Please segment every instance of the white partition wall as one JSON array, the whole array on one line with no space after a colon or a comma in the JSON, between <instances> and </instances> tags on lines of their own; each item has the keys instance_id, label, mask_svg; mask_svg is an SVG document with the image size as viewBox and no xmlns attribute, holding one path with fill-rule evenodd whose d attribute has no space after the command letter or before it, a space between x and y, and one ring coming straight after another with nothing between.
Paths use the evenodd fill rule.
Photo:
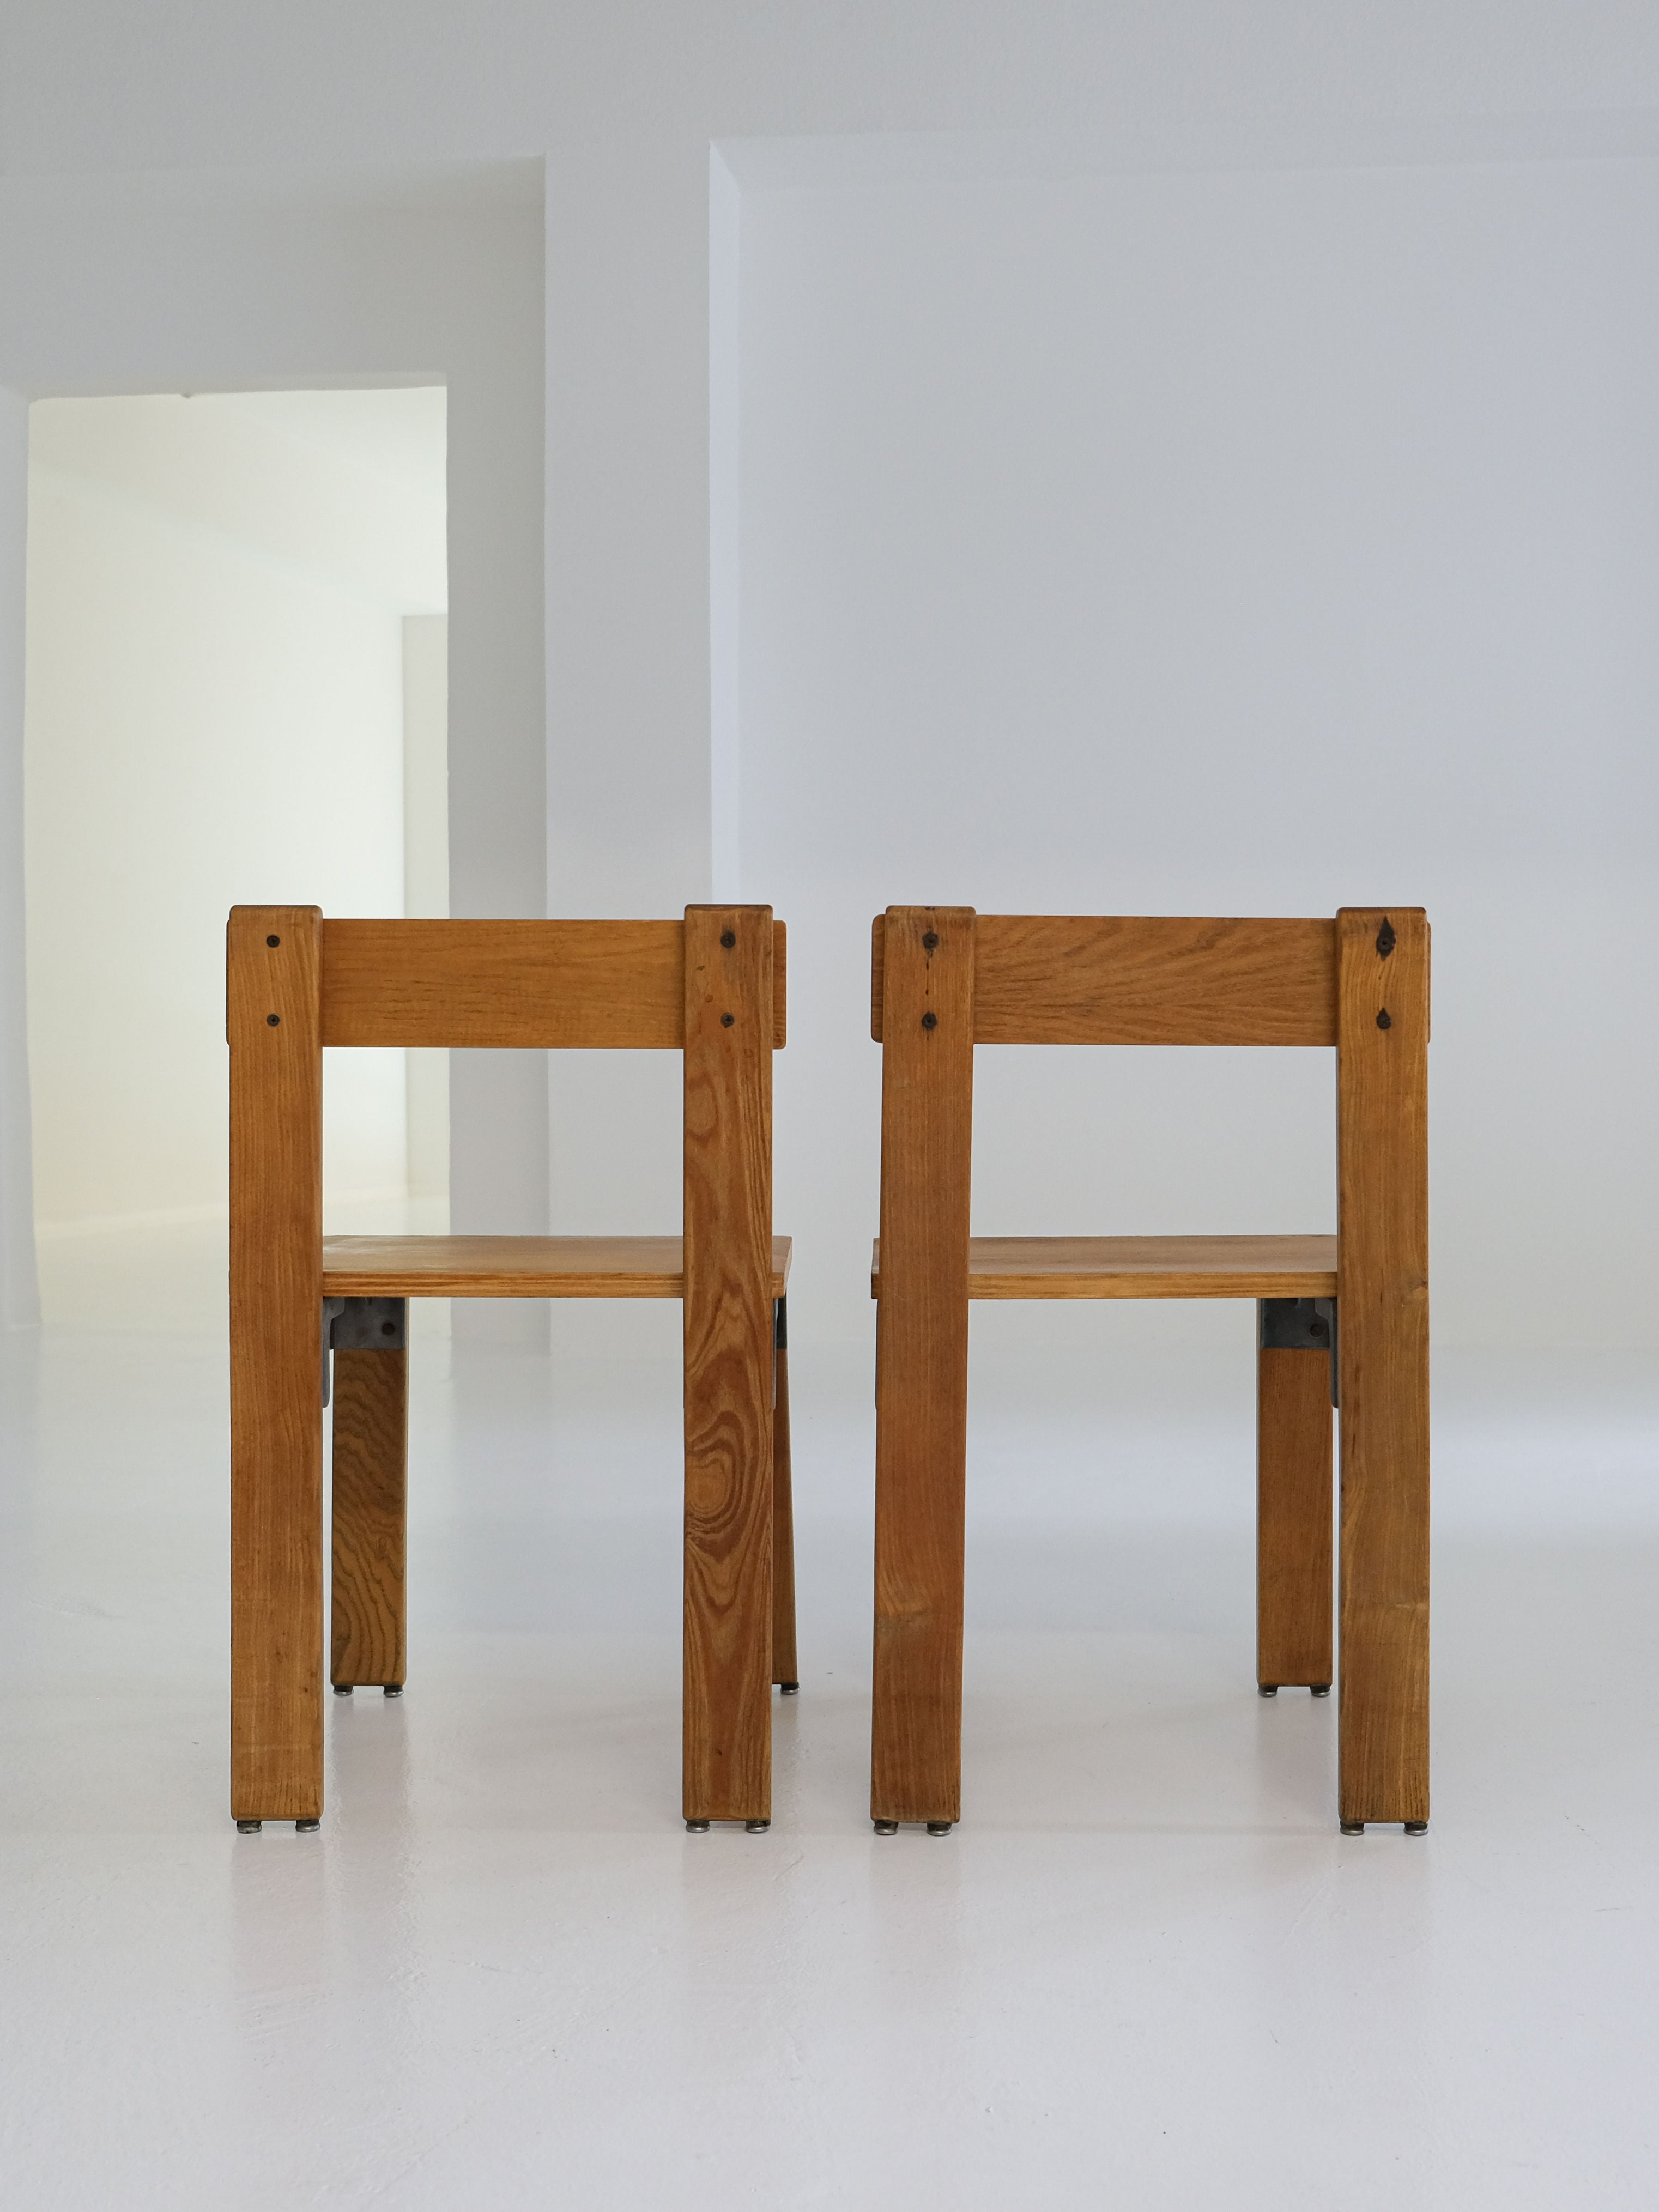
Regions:
<instances>
[{"instance_id":1,"label":"white partition wall","mask_svg":"<svg viewBox=\"0 0 1659 2212\"><path fill-rule=\"evenodd\" d=\"M1647 1255L1658 1235L1650 1123L1659 960L1648 924L1659 674L1650 644L1659 552L1658 164L1647 161L1410 161L1048 175L917 173L736 147L741 204L738 822L742 896L769 897L791 918L791 1048L778 1066L779 1207L800 1240L799 1271L851 1330L876 1193L877 1061L867 1037L868 921L886 902L962 901L988 910L1308 914L1390 897L1427 906L1436 929L1433 1118L1437 1327L1449 1342L1646 1342L1659 1316ZM1334 1227L1332 1070L1325 1054L981 1053L975 1103L975 1225L981 1233ZM1201 1310L1147 1326L1214 1328ZM1045 1334L1098 1321L1042 1315Z\"/></svg>"}]
</instances>

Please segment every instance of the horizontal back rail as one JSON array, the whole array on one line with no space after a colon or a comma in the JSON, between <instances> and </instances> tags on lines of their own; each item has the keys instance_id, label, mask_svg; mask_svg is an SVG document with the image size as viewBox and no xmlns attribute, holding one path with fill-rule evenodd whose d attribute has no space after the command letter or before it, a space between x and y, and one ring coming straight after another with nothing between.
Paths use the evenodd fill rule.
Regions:
<instances>
[{"instance_id":1,"label":"horizontal back rail","mask_svg":"<svg viewBox=\"0 0 1659 2212\"><path fill-rule=\"evenodd\" d=\"M1335 928L1334 920L980 915L976 923L974 1042L987 1044L1334 1046L1336 1039ZM872 951L872 1036L882 1038L885 917L876 918Z\"/></svg>"},{"instance_id":2,"label":"horizontal back rail","mask_svg":"<svg viewBox=\"0 0 1659 2212\"><path fill-rule=\"evenodd\" d=\"M684 1042L684 925L679 921L325 920L322 925L321 1003L323 1045L508 1048L682 1048ZM774 922L773 1046L781 1049L786 1039L785 925Z\"/></svg>"}]
</instances>

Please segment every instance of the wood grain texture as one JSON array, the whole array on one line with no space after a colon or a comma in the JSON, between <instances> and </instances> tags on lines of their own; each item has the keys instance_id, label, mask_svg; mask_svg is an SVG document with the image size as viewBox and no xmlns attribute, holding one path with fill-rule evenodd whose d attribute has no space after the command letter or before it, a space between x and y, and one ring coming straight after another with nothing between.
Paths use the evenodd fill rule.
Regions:
<instances>
[{"instance_id":1,"label":"wood grain texture","mask_svg":"<svg viewBox=\"0 0 1659 2212\"><path fill-rule=\"evenodd\" d=\"M787 1345L780 1345L776 1351L773 1420L773 1570L772 1679L775 1683L799 1681L797 1648Z\"/></svg>"},{"instance_id":2,"label":"wood grain texture","mask_svg":"<svg viewBox=\"0 0 1659 2212\"><path fill-rule=\"evenodd\" d=\"M771 1244L771 1057L773 1047L773 932L769 908L690 907L685 915L684 1077L684 1373L685 1464L684 1811L687 1820L770 1819L773 1576L773 1273Z\"/></svg>"},{"instance_id":3,"label":"wood grain texture","mask_svg":"<svg viewBox=\"0 0 1659 2212\"><path fill-rule=\"evenodd\" d=\"M315 1820L322 1813L324 1613L320 1374L321 1066L319 1006L321 916L314 907L234 908L228 928L227 1024L230 1064L230 1261L232 1813L237 1820Z\"/></svg>"},{"instance_id":4,"label":"wood grain texture","mask_svg":"<svg viewBox=\"0 0 1659 2212\"><path fill-rule=\"evenodd\" d=\"M1429 1422L1427 1147L1428 922L1419 908L1344 909L1337 918L1339 975L1338 1111L1340 1494L1340 1805L1344 1821L1426 1821L1429 1816Z\"/></svg>"},{"instance_id":5,"label":"wood grain texture","mask_svg":"<svg viewBox=\"0 0 1659 2212\"><path fill-rule=\"evenodd\" d=\"M1317 919L1226 919L980 915L975 950L975 1042L984 1044L1329 1046L1335 1042L1334 939L1332 922ZM872 1034L880 1041L885 925L878 917L872 932Z\"/></svg>"},{"instance_id":6,"label":"wood grain texture","mask_svg":"<svg viewBox=\"0 0 1659 2212\"><path fill-rule=\"evenodd\" d=\"M678 921L465 921L331 919L323 922L323 1041L327 1045L523 1048L680 1048L684 1036L684 924ZM784 928L775 924L774 1043L785 1042Z\"/></svg>"},{"instance_id":7,"label":"wood grain texture","mask_svg":"<svg viewBox=\"0 0 1659 2212\"><path fill-rule=\"evenodd\" d=\"M878 1310L875 1641L871 1816L880 1821L955 1821L960 1815L963 1564L968 1352L969 1244L975 941L973 908L890 908L885 916L880 1232L883 1269Z\"/></svg>"},{"instance_id":8,"label":"wood grain texture","mask_svg":"<svg viewBox=\"0 0 1659 2212\"><path fill-rule=\"evenodd\" d=\"M596 1237L479 1236L329 1237L323 1240L323 1291L329 1296L380 1296L679 1298L684 1288L683 1239L678 1236ZM792 1239L772 1238L772 1296L784 1295L792 1255Z\"/></svg>"},{"instance_id":9,"label":"wood grain texture","mask_svg":"<svg viewBox=\"0 0 1659 2212\"><path fill-rule=\"evenodd\" d=\"M1333 1661L1334 1532L1334 1508L1330 1356L1327 1350L1266 1347L1258 1350L1257 1443L1257 1681L1277 1686L1328 1685L1335 1679Z\"/></svg>"},{"instance_id":10,"label":"wood grain texture","mask_svg":"<svg viewBox=\"0 0 1659 2212\"><path fill-rule=\"evenodd\" d=\"M331 1617L331 1680L337 1685L402 1685L406 1676L407 1352L404 1350L337 1350L333 1356L332 1427L332 1581Z\"/></svg>"},{"instance_id":11,"label":"wood grain texture","mask_svg":"<svg viewBox=\"0 0 1659 2212\"><path fill-rule=\"evenodd\" d=\"M1294 1236L971 1238L969 1249L969 1299L1149 1298L1330 1297L1335 1294L1337 1239L1331 1236ZM872 1254L872 1296L879 1297L879 1240Z\"/></svg>"}]
</instances>

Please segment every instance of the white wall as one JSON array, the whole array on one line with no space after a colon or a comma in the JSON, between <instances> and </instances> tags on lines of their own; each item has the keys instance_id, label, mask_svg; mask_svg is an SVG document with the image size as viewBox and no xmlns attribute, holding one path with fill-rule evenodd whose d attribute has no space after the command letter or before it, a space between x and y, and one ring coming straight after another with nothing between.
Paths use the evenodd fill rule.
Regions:
<instances>
[{"instance_id":1,"label":"white wall","mask_svg":"<svg viewBox=\"0 0 1659 2212\"><path fill-rule=\"evenodd\" d=\"M274 167L204 178L173 172L141 177L0 179L0 375L26 396L446 382L448 388L452 706L450 808L456 912L541 912L545 883L541 454L543 271L541 167L523 160L362 171L293 166L286 150ZM535 1229L547 1219L546 1087L543 1068L476 1054L453 1072L458 1117L451 1188L458 1227ZM21 934L0 949L0 1013L21 1030L23 986ZM0 528L21 527L21 474ZM20 1071L8 1066L6 1097L15 1097Z\"/></svg>"},{"instance_id":2,"label":"white wall","mask_svg":"<svg viewBox=\"0 0 1659 2212\"><path fill-rule=\"evenodd\" d=\"M333 913L398 914L404 902L404 617L441 610L445 596L442 389L372 392L75 399L36 404L31 448L26 781L30 1031L37 1217L42 1231L139 1218L216 1216L225 1206L227 1077L222 1037L222 915L234 902L310 901ZM404 1055L333 1053L325 1084L325 1188L330 1202L404 1197L407 1183ZM406 463L429 454L425 480Z\"/></svg>"},{"instance_id":3,"label":"white wall","mask_svg":"<svg viewBox=\"0 0 1659 2212\"><path fill-rule=\"evenodd\" d=\"M23 726L28 415L27 403L15 392L0 389L0 943L9 948L9 957L0 957L0 1328L27 1327L38 1320L29 1089L23 965L25 915Z\"/></svg>"},{"instance_id":4,"label":"white wall","mask_svg":"<svg viewBox=\"0 0 1659 2212\"><path fill-rule=\"evenodd\" d=\"M709 860L709 143L805 152L851 139L872 176L951 171L988 136L1024 136L1029 162L1196 169L1250 161L1284 167L1415 133L1437 159L1501 149L1519 137L1549 152L1652 147L1659 59L1649 12L1618 0L1449 0L1431 8L1376 0L1310 11L1302 0L1212 0L1079 10L1069 0L897 0L877 11L756 9L736 0L621 0L610 9L514 0L480 18L456 0L415 0L389 47L376 21L308 1L252 15L182 0L160 21L94 0L17 10L0 98L8 171L0 179L0 380L26 391L174 386L181 353L196 380L304 380L289 367L368 378L419 363L448 371L452 400L456 911L534 911L546 868L558 912L669 912L708 889ZM532 1227L548 1204L536 1067L506 1068L489 1111L459 1065L454 1158L459 1225ZM604 1212L635 1202L634 1147L618 1143L571 1202ZM545 183L545 208L490 210L483 164L518 175L528 155ZM525 422L546 425L545 472L525 465Z\"/></svg>"},{"instance_id":5,"label":"white wall","mask_svg":"<svg viewBox=\"0 0 1659 2212\"><path fill-rule=\"evenodd\" d=\"M404 913L411 917L443 918L449 915L447 616L429 612L406 615L402 621ZM447 1230L450 1166L449 1054L441 1048L410 1048L407 1053L407 1162L410 1197L430 1210L422 1224L436 1234Z\"/></svg>"},{"instance_id":6,"label":"white wall","mask_svg":"<svg viewBox=\"0 0 1659 2212\"><path fill-rule=\"evenodd\" d=\"M1659 707L1652 611L1659 588L1659 163L1548 161L750 189L742 210L741 885L791 919L791 1046L778 1070L779 1212L800 1238L799 1286L851 1331L876 1199L879 1053L867 1038L868 922L886 903L939 900L1003 910L1316 914L1389 899L1427 906L1436 929L1432 1183L1439 1340L1547 1346L1650 1343L1659 1322L1650 1255L1659 1235L1651 1123L1659 980L1650 907ZM981 1053L975 1076L975 1226L981 1233L1334 1228L1333 1056L1318 1053Z\"/></svg>"}]
</instances>

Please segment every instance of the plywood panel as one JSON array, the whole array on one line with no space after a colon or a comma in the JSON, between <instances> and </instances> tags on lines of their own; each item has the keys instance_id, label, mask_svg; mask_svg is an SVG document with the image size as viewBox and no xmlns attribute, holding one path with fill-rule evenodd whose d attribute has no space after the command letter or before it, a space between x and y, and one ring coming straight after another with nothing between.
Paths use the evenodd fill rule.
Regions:
<instances>
[{"instance_id":1,"label":"plywood panel","mask_svg":"<svg viewBox=\"0 0 1659 2212\"><path fill-rule=\"evenodd\" d=\"M323 932L323 1040L326 1045L523 1048L678 1048L684 1042L684 941L679 921L443 921L340 919L325 921ZM774 1042L784 1042L783 924L775 925Z\"/></svg>"},{"instance_id":2,"label":"plywood panel","mask_svg":"<svg viewBox=\"0 0 1659 2212\"><path fill-rule=\"evenodd\" d=\"M1334 1296L1337 1240L1332 1236L1153 1237L972 1238L969 1249L969 1299L1267 1297ZM880 1243L872 1253L872 1296L879 1296Z\"/></svg>"},{"instance_id":3,"label":"plywood panel","mask_svg":"<svg viewBox=\"0 0 1659 2212\"><path fill-rule=\"evenodd\" d=\"M1334 932L1329 920L983 915L977 918L975 1042L984 1044L1327 1046L1335 1043ZM880 1038L885 924L878 919L872 939L872 1034Z\"/></svg>"},{"instance_id":4,"label":"plywood panel","mask_svg":"<svg viewBox=\"0 0 1659 2212\"><path fill-rule=\"evenodd\" d=\"M321 915L315 908L235 908L228 931L227 1026L230 1053L230 1243L232 1812L238 1820L315 1820L322 1811L323 1581L320 1366L321 1066L319 1008Z\"/></svg>"},{"instance_id":5,"label":"plywood panel","mask_svg":"<svg viewBox=\"0 0 1659 2212\"><path fill-rule=\"evenodd\" d=\"M323 1291L329 1296L593 1297L679 1298L683 1293L683 1239L679 1237L354 1236L324 1239ZM790 1237L771 1239L773 1296L784 1296L792 1255Z\"/></svg>"}]
</instances>

